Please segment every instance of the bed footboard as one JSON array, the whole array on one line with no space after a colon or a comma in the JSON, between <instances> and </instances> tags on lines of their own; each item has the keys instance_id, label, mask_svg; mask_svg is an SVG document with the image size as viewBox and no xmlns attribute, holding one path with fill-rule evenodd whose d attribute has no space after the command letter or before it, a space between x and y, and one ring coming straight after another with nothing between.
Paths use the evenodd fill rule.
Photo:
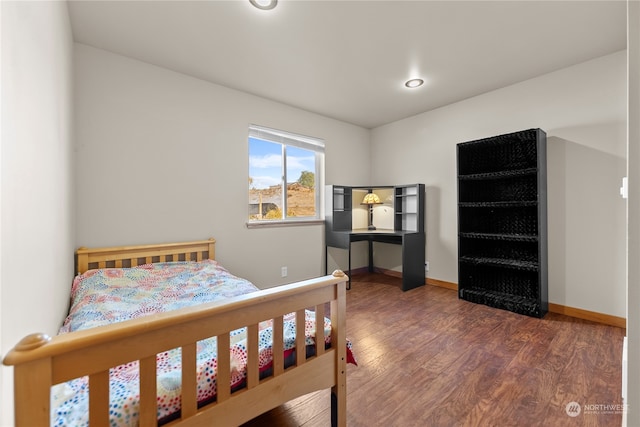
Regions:
<instances>
[{"instance_id":1,"label":"bed footboard","mask_svg":"<svg viewBox=\"0 0 640 427\"><path fill-rule=\"evenodd\" d=\"M298 396L314 391L332 388L332 425L346 426L346 345L345 324L347 276L339 270L331 275L240 296L221 303L211 303L62 335L51 338L42 334L34 334L23 339L4 359L3 364L14 366L15 426L50 425L50 393L53 385L84 376L89 376L89 418L91 426L109 425L109 369L131 361L140 361L140 426L157 426L156 354L178 347L182 349L182 389L180 418L169 424L218 426L239 425ZM317 325L322 325L325 314L331 319L331 346L316 345L315 355L307 358L304 351L297 351L294 366L284 368L282 328L284 314L296 312L296 349L305 348L304 322L306 309L315 309ZM218 353L218 389L215 402L199 407L196 396L196 342L211 337L217 337ZM248 357L245 388L231 393L230 382L229 332L247 326ZM273 361L273 374L260 379L258 360L258 326L260 322L274 318ZM324 330L320 326L316 331L316 343L324 343ZM330 313L324 313L328 302Z\"/></svg>"}]
</instances>

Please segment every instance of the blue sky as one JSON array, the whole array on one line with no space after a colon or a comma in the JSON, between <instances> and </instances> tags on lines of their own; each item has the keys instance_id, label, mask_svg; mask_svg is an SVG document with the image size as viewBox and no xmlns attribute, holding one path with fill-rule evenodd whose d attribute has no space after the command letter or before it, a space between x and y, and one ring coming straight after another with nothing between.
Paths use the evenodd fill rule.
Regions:
<instances>
[{"instance_id":1,"label":"blue sky","mask_svg":"<svg viewBox=\"0 0 640 427\"><path fill-rule=\"evenodd\" d=\"M249 176L253 179L252 186L258 189L263 189L281 183L281 177L282 153L280 144L249 137ZM314 152L295 147L287 146L287 182L294 182L298 180L302 171L315 171L315 159Z\"/></svg>"}]
</instances>

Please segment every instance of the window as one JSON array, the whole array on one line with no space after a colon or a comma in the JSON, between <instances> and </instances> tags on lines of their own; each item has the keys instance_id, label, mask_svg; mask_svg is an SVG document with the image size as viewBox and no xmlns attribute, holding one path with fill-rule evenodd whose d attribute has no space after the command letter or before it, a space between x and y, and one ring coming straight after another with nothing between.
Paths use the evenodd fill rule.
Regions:
<instances>
[{"instance_id":1,"label":"window","mask_svg":"<svg viewBox=\"0 0 640 427\"><path fill-rule=\"evenodd\" d=\"M249 225L275 224L308 222L320 220L321 195L318 189L322 188L324 164L324 140L253 125L249 129L249 210L248 215Z\"/></svg>"}]
</instances>

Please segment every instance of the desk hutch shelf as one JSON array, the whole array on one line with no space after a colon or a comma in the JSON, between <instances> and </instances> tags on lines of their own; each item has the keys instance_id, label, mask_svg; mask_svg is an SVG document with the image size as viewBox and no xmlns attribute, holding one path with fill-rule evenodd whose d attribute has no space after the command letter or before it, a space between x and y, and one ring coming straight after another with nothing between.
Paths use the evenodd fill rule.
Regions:
<instances>
[{"instance_id":1,"label":"desk hutch shelf","mask_svg":"<svg viewBox=\"0 0 640 427\"><path fill-rule=\"evenodd\" d=\"M327 269L328 257L328 247L334 247L348 250L348 270L350 275L351 267L351 243L359 241L369 241L369 271L373 272L373 242L402 245L402 268L403 290L408 290L425 284L425 232L424 228L425 188L424 184L412 184L393 186L359 186L327 185L325 195L326 206L325 215L325 269ZM358 217L355 206L361 211L360 207L364 194L371 191L391 195L387 198L383 197L382 205L392 205L393 217L381 227L371 231L354 219Z\"/></svg>"},{"instance_id":2,"label":"desk hutch shelf","mask_svg":"<svg viewBox=\"0 0 640 427\"><path fill-rule=\"evenodd\" d=\"M458 242L459 298L535 317L543 317L548 309L547 268L546 133L539 128L457 144L458 176Z\"/></svg>"}]
</instances>

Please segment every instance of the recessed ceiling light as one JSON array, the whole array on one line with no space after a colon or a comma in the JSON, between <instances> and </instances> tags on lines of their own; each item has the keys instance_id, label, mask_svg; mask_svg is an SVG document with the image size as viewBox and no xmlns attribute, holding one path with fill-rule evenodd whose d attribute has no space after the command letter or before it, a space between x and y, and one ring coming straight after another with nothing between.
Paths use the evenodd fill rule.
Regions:
<instances>
[{"instance_id":1,"label":"recessed ceiling light","mask_svg":"<svg viewBox=\"0 0 640 427\"><path fill-rule=\"evenodd\" d=\"M262 10L269 10L275 8L277 4L277 0L249 0L252 5Z\"/></svg>"},{"instance_id":2,"label":"recessed ceiling light","mask_svg":"<svg viewBox=\"0 0 640 427\"><path fill-rule=\"evenodd\" d=\"M415 79L411 79L404 83L407 88L416 88L421 86L424 84L424 80L419 78L413 78Z\"/></svg>"}]
</instances>

